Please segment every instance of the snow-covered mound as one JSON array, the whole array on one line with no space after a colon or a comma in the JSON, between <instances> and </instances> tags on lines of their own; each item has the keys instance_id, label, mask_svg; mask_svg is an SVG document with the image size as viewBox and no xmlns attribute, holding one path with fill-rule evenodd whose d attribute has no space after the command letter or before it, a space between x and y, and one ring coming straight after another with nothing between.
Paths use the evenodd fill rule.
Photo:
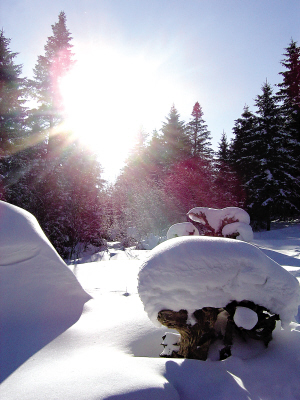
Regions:
<instances>
[{"instance_id":1,"label":"snow-covered mound","mask_svg":"<svg viewBox=\"0 0 300 400\"><path fill-rule=\"evenodd\" d=\"M222 209L216 209L204 207L195 207L188 212L188 217L193 221L197 222L205 227L212 236L220 236L229 237L237 233L237 239L246 241L248 242L253 240L253 233L250 225L250 217L248 213L242 209L237 207L229 207Z\"/></svg>"},{"instance_id":2,"label":"snow-covered mound","mask_svg":"<svg viewBox=\"0 0 300 400\"><path fill-rule=\"evenodd\" d=\"M199 232L197 228L190 222L184 222L182 223L178 223L171 226L168 230L167 235L167 239L170 239L175 237L186 236L199 236Z\"/></svg>"},{"instance_id":3,"label":"snow-covered mound","mask_svg":"<svg viewBox=\"0 0 300 400\"><path fill-rule=\"evenodd\" d=\"M177 310L186 309L190 315L196 310L205 307L224 307L233 300L249 300L268 309L272 312L278 314L283 323L289 323L298 312L299 286L297 279L290 274L256 247L244 242L230 239L210 237L193 236L172 239L157 246L151 253L149 257L142 265L139 275L138 291L147 313L152 322L158 325L157 316L158 312L165 309Z\"/></svg>"},{"instance_id":4,"label":"snow-covered mound","mask_svg":"<svg viewBox=\"0 0 300 400\"><path fill-rule=\"evenodd\" d=\"M1 253L0 266L0 287L1 295L0 300L1 318L18 319L27 318L56 318L70 312L80 304L82 305L91 298L82 288L74 275L68 268L51 244L40 227L34 216L22 209L1 201L0 206L0 249Z\"/></svg>"},{"instance_id":5,"label":"snow-covered mound","mask_svg":"<svg viewBox=\"0 0 300 400\"><path fill-rule=\"evenodd\" d=\"M237 235L235 239L242 240L247 242L251 242L253 239L253 232L251 226L245 223L239 222L235 222L224 226L222 230L222 235L225 237L230 237L235 234Z\"/></svg>"},{"instance_id":6,"label":"snow-covered mound","mask_svg":"<svg viewBox=\"0 0 300 400\"><path fill-rule=\"evenodd\" d=\"M0 342L8 344L5 351L0 347L0 376L3 364L14 354L14 362L18 358L20 362L36 349L34 341L39 342L37 336L41 336L45 343L52 338L77 321L81 314L84 303L91 298L83 289L74 275L57 253L43 232L34 216L22 209L1 201L0 206L0 320L1 327L0 334ZM23 332L22 336L16 337L17 326Z\"/></svg>"}]
</instances>

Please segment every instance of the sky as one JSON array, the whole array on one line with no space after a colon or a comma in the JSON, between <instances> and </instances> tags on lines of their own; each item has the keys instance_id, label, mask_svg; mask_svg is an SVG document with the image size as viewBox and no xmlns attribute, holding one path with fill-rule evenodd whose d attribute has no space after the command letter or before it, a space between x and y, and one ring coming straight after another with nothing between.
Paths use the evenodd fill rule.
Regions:
<instances>
[{"instance_id":1,"label":"sky","mask_svg":"<svg viewBox=\"0 0 300 400\"><path fill-rule=\"evenodd\" d=\"M255 112L254 100L266 79L272 86L282 81L279 72L284 70L280 63L284 52L292 39L300 42L300 2L296 0L181 0L50 0L0 0L0 25L6 37L11 39L10 50L19 53L15 61L23 66L23 76L31 77L38 55L43 55L47 38L52 35L51 25L57 22L60 11L65 11L67 18L67 26L72 35L73 52L77 61L75 71L64 84L63 89L68 106L70 123L92 147L97 152L104 171L104 178L112 180L117 176L140 128L150 134L156 129L160 130L173 104L178 111L182 120L189 122L194 103L198 101L202 107L205 121L212 136L212 146L217 149L223 130L231 140L234 122L241 114L246 103Z\"/></svg>"}]
</instances>

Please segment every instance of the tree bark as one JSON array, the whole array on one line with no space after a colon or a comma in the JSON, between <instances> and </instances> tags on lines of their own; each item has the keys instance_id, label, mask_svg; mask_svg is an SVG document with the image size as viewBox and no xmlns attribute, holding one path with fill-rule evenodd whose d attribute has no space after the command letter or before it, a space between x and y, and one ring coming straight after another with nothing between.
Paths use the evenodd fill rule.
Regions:
<instances>
[{"instance_id":1,"label":"tree bark","mask_svg":"<svg viewBox=\"0 0 300 400\"><path fill-rule=\"evenodd\" d=\"M169 328L175 329L180 333L181 338L179 345L180 347L178 352L172 352L172 357L187 358L193 359L206 360L211 342L216 336L214 326L220 310L216 308L207 307L197 310L193 313L193 317L197 322L194 324L187 323L188 313L186 310L175 311L169 310L163 310L158 313L158 321L163 325Z\"/></svg>"}]
</instances>

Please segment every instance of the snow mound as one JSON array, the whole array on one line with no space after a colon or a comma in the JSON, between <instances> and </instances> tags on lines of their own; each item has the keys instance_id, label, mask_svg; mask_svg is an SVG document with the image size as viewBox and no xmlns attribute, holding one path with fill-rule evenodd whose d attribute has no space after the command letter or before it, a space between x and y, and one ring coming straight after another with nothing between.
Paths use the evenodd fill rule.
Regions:
<instances>
[{"instance_id":1,"label":"snow mound","mask_svg":"<svg viewBox=\"0 0 300 400\"><path fill-rule=\"evenodd\" d=\"M247 330L252 330L250 329L254 328L258 321L258 317L257 313L249 308L245 307L237 307L233 318L235 323L238 327L241 327Z\"/></svg>"},{"instance_id":2,"label":"snow mound","mask_svg":"<svg viewBox=\"0 0 300 400\"><path fill-rule=\"evenodd\" d=\"M247 241L251 241L253 238L252 228L250 226L250 217L248 213L242 209L237 207L229 207L222 209L216 209L204 207L195 207L189 211L187 215L190 219L203 225L208 229L209 235L216 236L228 236L237 233L238 235L237 239ZM223 229L228 226L225 230Z\"/></svg>"},{"instance_id":3,"label":"snow mound","mask_svg":"<svg viewBox=\"0 0 300 400\"><path fill-rule=\"evenodd\" d=\"M197 228L190 222L182 222L184 223L179 223L172 225L169 229L167 233L167 239L170 239L175 237L186 236L199 236L199 232Z\"/></svg>"},{"instance_id":4,"label":"snow mound","mask_svg":"<svg viewBox=\"0 0 300 400\"><path fill-rule=\"evenodd\" d=\"M177 310L186 309L190 315L196 310L205 307L224 307L233 300L239 301L248 300L262 306L279 315L283 323L289 323L297 313L299 296L299 285L297 279L253 245L241 241L223 238L199 236L171 239L157 246L142 265L138 278L138 291L146 312L154 324L160 325L157 319L158 312L165 309Z\"/></svg>"},{"instance_id":5,"label":"snow mound","mask_svg":"<svg viewBox=\"0 0 300 400\"><path fill-rule=\"evenodd\" d=\"M236 239L241 240L248 242L251 242L253 239L253 232L251 226L245 223L240 222L236 222L224 226L222 230L222 235L225 237L229 237L235 234L237 234Z\"/></svg>"},{"instance_id":6,"label":"snow mound","mask_svg":"<svg viewBox=\"0 0 300 400\"><path fill-rule=\"evenodd\" d=\"M22 209L1 201L0 206L0 250L1 254L0 265L0 289L1 295L0 299L1 319L43 318L43 319L66 315L81 304L81 308L90 297L82 288L76 278L63 261L53 247L43 232L34 216Z\"/></svg>"},{"instance_id":7,"label":"snow mound","mask_svg":"<svg viewBox=\"0 0 300 400\"><path fill-rule=\"evenodd\" d=\"M22 209L4 202L0 201L0 340L5 346L0 346L0 382L20 365L29 357L77 321L82 313L84 303L91 298L83 289L72 272L68 268L53 247L43 232L34 216Z\"/></svg>"}]
</instances>

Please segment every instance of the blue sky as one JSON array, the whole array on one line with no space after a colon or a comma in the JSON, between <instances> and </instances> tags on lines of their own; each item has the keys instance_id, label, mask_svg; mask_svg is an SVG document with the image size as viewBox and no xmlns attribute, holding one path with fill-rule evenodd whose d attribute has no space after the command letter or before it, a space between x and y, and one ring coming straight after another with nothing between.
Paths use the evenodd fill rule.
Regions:
<instances>
[{"instance_id":1,"label":"blue sky","mask_svg":"<svg viewBox=\"0 0 300 400\"><path fill-rule=\"evenodd\" d=\"M205 119L213 138L213 146L217 147L223 128L230 139L235 119L239 118L246 103L254 110L254 99L261 91L261 87L266 79L273 85L281 81L280 75L282 55L291 40L300 41L300 2L285 0L191 0L187 1L155 0L54 0L50 1L26 0L2 0L0 4L0 25L4 30L5 36L11 38L11 50L20 53L16 62L23 63L23 74L30 77L38 55L43 54L47 37L52 34L51 25L57 21L59 12L63 10L67 16L67 25L73 37L75 56L79 61L93 54L89 62L99 63L99 74L109 74L110 65L107 60L112 55L107 49L113 49L113 71L128 83L124 88L119 80L119 91L127 92L118 97L118 88L114 89L115 99L119 107L126 106L137 124L130 125L130 117L126 122L128 126L123 136L136 134L138 124L150 133L154 128L159 130L173 103L184 121L188 121L195 101L199 101L203 109ZM131 91L145 111L135 113L136 102L129 101L130 82L140 88ZM101 115L100 105L97 117L98 123L109 114ZM142 74L136 84L134 78L140 69ZM88 71L97 79L97 68ZM123 67L124 62L129 68L125 74ZM143 81L149 81L142 92ZM119 169L119 162L115 162L115 170ZM107 66L101 71L101 63ZM132 66L132 76L130 76L130 62ZM108 82L113 82L113 78L108 78Z\"/></svg>"}]
</instances>

